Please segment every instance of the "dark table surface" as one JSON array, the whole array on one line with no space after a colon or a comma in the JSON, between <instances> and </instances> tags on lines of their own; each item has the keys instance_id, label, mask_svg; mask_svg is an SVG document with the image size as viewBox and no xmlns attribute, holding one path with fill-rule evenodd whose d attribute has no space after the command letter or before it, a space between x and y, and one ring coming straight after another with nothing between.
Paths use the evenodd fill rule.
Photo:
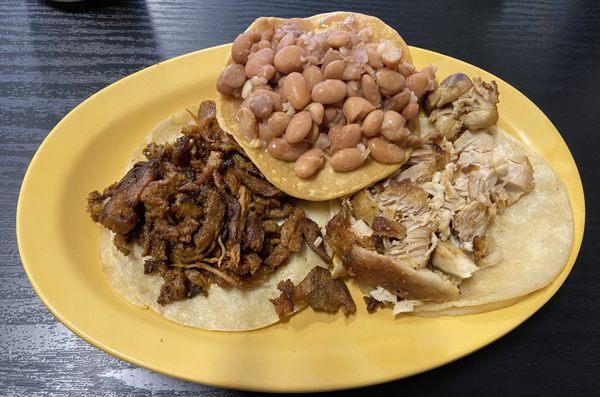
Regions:
<instances>
[{"instance_id":1,"label":"dark table surface","mask_svg":"<svg viewBox=\"0 0 600 397\"><path fill-rule=\"evenodd\" d=\"M420 0L394 5L389 1L299 1L270 3L254 1L117 1L86 9L56 9L43 2L2 0L0 8L0 395L116 395L149 396L234 395L240 393L184 382L132 366L88 345L61 325L38 300L23 271L15 238L15 210L21 181L32 155L53 126L72 108L98 90L123 77L155 63L195 50L229 42L257 16L276 14L283 17L306 16L326 11L353 10L378 16L400 31L408 43L459 58L478 66L509 82L535 102L561 131L578 164L586 192L588 211L586 233L579 259L564 286L537 314L501 340L463 359L419 376L353 392L395 392L405 395L477 394L597 395L600 385L600 278L598 234L600 189L596 179L600 160L600 1L526 2L502 1L437 1L422 6Z\"/></svg>"}]
</instances>

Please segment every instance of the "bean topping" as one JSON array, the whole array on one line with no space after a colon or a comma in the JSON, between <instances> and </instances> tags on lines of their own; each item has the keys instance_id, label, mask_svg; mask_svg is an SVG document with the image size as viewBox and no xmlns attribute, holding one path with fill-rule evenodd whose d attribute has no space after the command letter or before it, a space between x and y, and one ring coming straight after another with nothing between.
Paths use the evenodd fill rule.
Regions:
<instances>
[{"instance_id":1,"label":"bean topping","mask_svg":"<svg viewBox=\"0 0 600 397\"><path fill-rule=\"evenodd\" d=\"M368 143L368 147L370 151L370 156L375 160L381 163L388 164L402 163L407 159L402 148L392 143L387 142L383 139L379 138L371 138Z\"/></svg>"},{"instance_id":2,"label":"bean topping","mask_svg":"<svg viewBox=\"0 0 600 397\"><path fill-rule=\"evenodd\" d=\"M313 87L311 96L313 101L322 103L323 105L327 105L334 104L341 101L346 94L347 90L346 85L343 81L335 79L327 79L317 84Z\"/></svg>"},{"instance_id":3,"label":"bean topping","mask_svg":"<svg viewBox=\"0 0 600 397\"><path fill-rule=\"evenodd\" d=\"M293 162L297 160L300 156L310 148L310 144L305 142L295 144L291 144L280 138L274 138L267 144L267 149L270 154L277 159L288 162Z\"/></svg>"},{"instance_id":4,"label":"bean topping","mask_svg":"<svg viewBox=\"0 0 600 397\"><path fill-rule=\"evenodd\" d=\"M303 75L297 72L293 72L286 77L282 90L289 103L297 110L303 109L309 102L310 104L311 97L308 85Z\"/></svg>"},{"instance_id":5,"label":"bean topping","mask_svg":"<svg viewBox=\"0 0 600 397\"><path fill-rule=\"evenodd\" d=\"M296 175L302 178L307 178L311 176L319 169L323 166L325 159L325 155L322 149L316 147L309 150L302 154L296 161L294 166L294 170Z\"/></svg>"},{"instance_id":6,"label":"bean topping","mask_svg":"<svg viewBox=\"0 0 600 397\"><path fill-rule=\"evenodd\" d=\"M356 148L346 148L348 149L343 149L337 152L330 158L330 162L332 167L335 171L342 172L347 172L355 169L359 167L366 159L369 153L366 151L362 151Z\"/></svg>"},{"instance_id":7,"label":"bean topping","mask_svg":"<svg viewBox=\"0 0 600 397\"><path fill-rule=\"evenodd\" d=\"M358 120L361 120L369 113L376 108L368 101L364 98L356 96L347 99L343 106L343 113L347 121L351 123Z\"/></svg>"},{"instance_id":8,"label":"bean topping","mask_svg":"<svg viewBox=\"0 0 600 397\"><path fill-rule=\"evenodd\" d=\"M285 136L285 140L290 143L297 143L303 141L307 136L311 130L312 126L312 119L311 114L307 111L303 111L294 115L288 125L286 129Z\"/></svg>"},{"instance_id":9,"label":"bean topping","mask_svg":"<svg viewBox=\"0 0 600 397\"><path fill-rule=\"evenodd\" d=\"M303 58L305 53L304 49L296 45L290 45L285 47L278 51L274 58L274 64L277 69L281 72L287 74L293 72L302 72L304 63Z\"/></svg>"},{"instance_id":10,"label":"bean topping","mask_svg":"<svg viewBox=\"0 0 600 397\"><path fill-rule=\"evenodd\" d=\"M429 66L417 71L412 64L405 62L408 49L401 43L388 39L378 39L369 28L364 28L357 20L350 17L327 31L312 31L301 20L292 20L282 23L267 19L258 21L251 31L240 34L232 44L230 63L223 69L216 82L217 91L224 96L237 98L241 103L237 116L239 133L245 137L253 147L265 147L269 154L282 161L294 162L294 173L302 179L315 175L328 160L335 171L346 172L360 167L369 156L379 163L398 164L406 162L407 150L421 145L421 138L409 130L407 123L418 118L421 100L436 87L435 66Z\"/></svg>"}]
</instances>

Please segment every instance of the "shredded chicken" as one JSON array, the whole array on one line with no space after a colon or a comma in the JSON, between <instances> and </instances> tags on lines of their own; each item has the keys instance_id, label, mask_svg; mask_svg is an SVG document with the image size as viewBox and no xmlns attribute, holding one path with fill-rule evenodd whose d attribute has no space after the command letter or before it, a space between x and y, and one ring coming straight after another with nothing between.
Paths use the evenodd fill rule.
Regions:
<instances>
[{"instance_id":1,"label":"shredded chicken","mask_svg":"<svg viewBox=\"0 0 600 397\"><path fill-rule=\"evenodd\" d=\"M487 83L478 77L471 81L466 75L459 73L449 76L441 82L437 88L429 94L425 102L426 108L430 111L429 120L434 123L436 131L443 134L448 140L454 140L462 129L477 130L482 130L492 126L498 121L498 112L497 108L498 98L498 89L495 82Z\"/></svg>"},{"instance_id":2,"label":"shredded chicken","mask_svg":"<svg viewBox=\"0 0 600 397\"><path fill-rule=\"evenodd\" d=\"M517 200L533 188L533 168L525 156L509 155L502 146L496 145L494 136L485 131L473 132L466 130L453 143L444 137L415 150L407 165L389 179L361 192L343 202L343 210L327 224L325 239L333 248L334 254L343 263L336 267L335 273L341 277L352 277L367 285L381 287L400 300L395 303L395 313L413 310L413 301L441 301L453 299L458 295L458 286L462 280L470 277L481 268L496 265L502 258L502 253L495 249L493 242L486 232L496 213ZM390 304L379 291L364 299L370 311L374 311L381 304Z\"/></svg>"}]
</instances>

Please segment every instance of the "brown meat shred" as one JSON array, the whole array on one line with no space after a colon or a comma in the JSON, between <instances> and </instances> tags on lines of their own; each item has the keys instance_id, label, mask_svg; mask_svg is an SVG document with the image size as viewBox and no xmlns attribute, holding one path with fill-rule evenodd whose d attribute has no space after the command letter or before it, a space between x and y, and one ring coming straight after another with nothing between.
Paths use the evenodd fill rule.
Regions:
<instances>
[{"instance_id":1,"label":"brown meat shred","mask_svg":"<svg viewBox=\"0 0 600 397\"><path fill-rule=\"evenodd\" d=\"M157 164L152 161L147 162L138 162L133 167L123 178L114 189L110 190L110 197L107 202L103 205L99 203L99 199L104 199L106 195L101 195L97 192L92 192L88 197L88 211L92 214L92 219L96 220L104 226L114 232L120 234L126 234L134 228L140 219L137 209L142 192L149 183L156 179L157 175Z\"/></svg>"},{"instance_id":2,"label":"brown meat shred","mask_svg":"<svg viewBox=\"0 0 600 397\"><path fill-rule=\"evenodd\" d=\"M378 308L383 306L383 303L377 300L371 296L367 295L362 297L366 305L367 312L372 314L372 313L376 312Z\"/></svg>"},{"instance_id":3,"label":"brown meat shred","mask_svg":"<svg viewBox=\"0 0 600 397\"><path fill-rule=\"evenodd\" d=\"M289 279L279 283L278 288L281 292L279 297L271 300L280 319L284 319L293 313L295 303L305 302L317 311L323 311L331 313L336 313L339 309L347 316L356 312L356 307L347 287L343 281L339 279L333 279L330 272L326 269L317 266L311 270L305 278L295 287Z\"/></svg>"},{"instance_id":4,"label":"brown meat shred","mask_svg":"<svg viewBox=\"0 0 600 397\"><path fill-rule=\"evenodd\" d=\"M265 180L250 174L248 171L238 168L234 168L234 174L240 182L253 192L253 193L258 194L264 197L279 197L283 194L281 190L272 185L267 181Z\"/></svg>"},{"instance_id":5,"label":"brown meat shred","mask_svg":"<svg viewBox=\"0 0 600 397\"><path fill-rule=\"evenodd\" d=\"M401 224L400 222L380 216L373 217L373 222L371 227L376 235L394 238L400 240L404 239L406 236L406 227Z\"/></svg>"},{"instance_id":6,"label":"brown meat shred","mask_svg":"<svg viewBox=\"0 0 600 397\"><path fill-rule=\"evenodd\" d=\"M332 264L332 258L326 253L323 242L316 246L315 241L321 236L321 232L319 227L317 223L312 220L308 218L304 218L301 224L302 234L307 245L328 265Z\"/></svg>"},{"instance_id":7,"label":"brown meat shred","mask_svg":"<svg viewBox=\"0 0 600 397\"><path fill-rule=\"evenodd\" d=\"M214 101L205 101L200 106L194 125L184 128L181 136L175 142L162 144L151 143L142 151L148 160L136 163L119 182L112 184L101 193L97 191L88 194L87 209L92 219L115 233L113 243L123 255L129 255L134 244L141 245L145 274L160 274L164 281L157 301L162 305L206 293L212 283L228 288L245 288L262 281L278 267L286 264L291 254L300 250L304 238L318 254L322 247L312 247L315 240L321 236L317 226L310 224L303 211L295 207L284 193L269 183L232 138L220 128L216 120ZM325 261L327 257L324 251L319 254Z\"/></svg>"},{"instance_id":8,"label":"brown meat shred","mask_svg":"<svg viewBox=\"0 0 600 397\"><path fill-rule=\"evenodd\" d=\"M159 304L164 305L185 298L189 287L189 281L182 269L175 268L166 270L162 275L164 282L161 288L157 301Z\"/></svg>"},{"instance_id":9,"label":"brown meat shred","mask_svg":"<svg viewBox=\"0 0 600 397\"><path fill-rule=\"evenodd\" d=\"M256 252L260 252L263 246L265 235L260 217L255 211L249 211L245 224L245 229L243 241L243 247L248 250Z\"/></svg>"}]
</instances>

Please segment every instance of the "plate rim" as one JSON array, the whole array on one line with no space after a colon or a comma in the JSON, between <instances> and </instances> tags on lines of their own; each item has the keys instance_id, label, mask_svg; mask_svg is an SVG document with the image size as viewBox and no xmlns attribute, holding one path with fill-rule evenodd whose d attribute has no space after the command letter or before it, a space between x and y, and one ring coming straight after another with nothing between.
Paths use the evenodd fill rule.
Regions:
<instances>
[{"instance_id":1,"label":"plate rim","mask_svg":"<svg viewBox=\"0 0 600 397\"><path fill-rule=\"evenodd\" d=\"M55 318L77 336L93 346L119 359L143 368L182 380L211 386L242 390L278 392L307 392L341 390L384 383L405 378L437 368L460 359L489 345L512 331L536 313L553 297L569 276L577 260L585 233L586 209L585 194L579 170L571 151L560 132L544 112L517 88L495 75L474 65L443 53L409 45L410 50L422 51L431 55L443 57L460 64L465 64L489 75L508 86L538 111L554 129L554 131L566 149L570 160L574 165L577 176L575 188L581 193L581 211L581 231L580 238L576 238L575 214L570 196L569 201L573 215L574 222L573 226L574 230L573 244L570 255L574 255L573 264L567 263L557 278L563 278L557 285L551 284L530 294L536 294L552 289L551 293L539 302L533 310L521 319L482 342L476 347L465 351L448 359L444 358L433 364L406 373L401 376L391 374L377 378L370 378L342 385L333 385L329 387L285 387L259 386L255 383L247 384L233 380L229 382L214 382L201 376L194 378L182 376L168 368L156 366L122 352L99 341L93 336L78 328L73 321L63 316L60 311L51 304L31 274L26 252L22 249L24 238L23 232L24 212L22 196L27 187L36 163L46 147L63 124L67 122L78 109L95 98L106 93L125 80L158 67L206 52L228 47L232 43L226 43L180 55L151 65L121 78L89 96L66 114L49 132L36 150L28 166L20 186L16 212L16 233L19 256L26 275L37 296ZM563 275L567 266L569 270Z\"/></svg>"}]
</instances>

